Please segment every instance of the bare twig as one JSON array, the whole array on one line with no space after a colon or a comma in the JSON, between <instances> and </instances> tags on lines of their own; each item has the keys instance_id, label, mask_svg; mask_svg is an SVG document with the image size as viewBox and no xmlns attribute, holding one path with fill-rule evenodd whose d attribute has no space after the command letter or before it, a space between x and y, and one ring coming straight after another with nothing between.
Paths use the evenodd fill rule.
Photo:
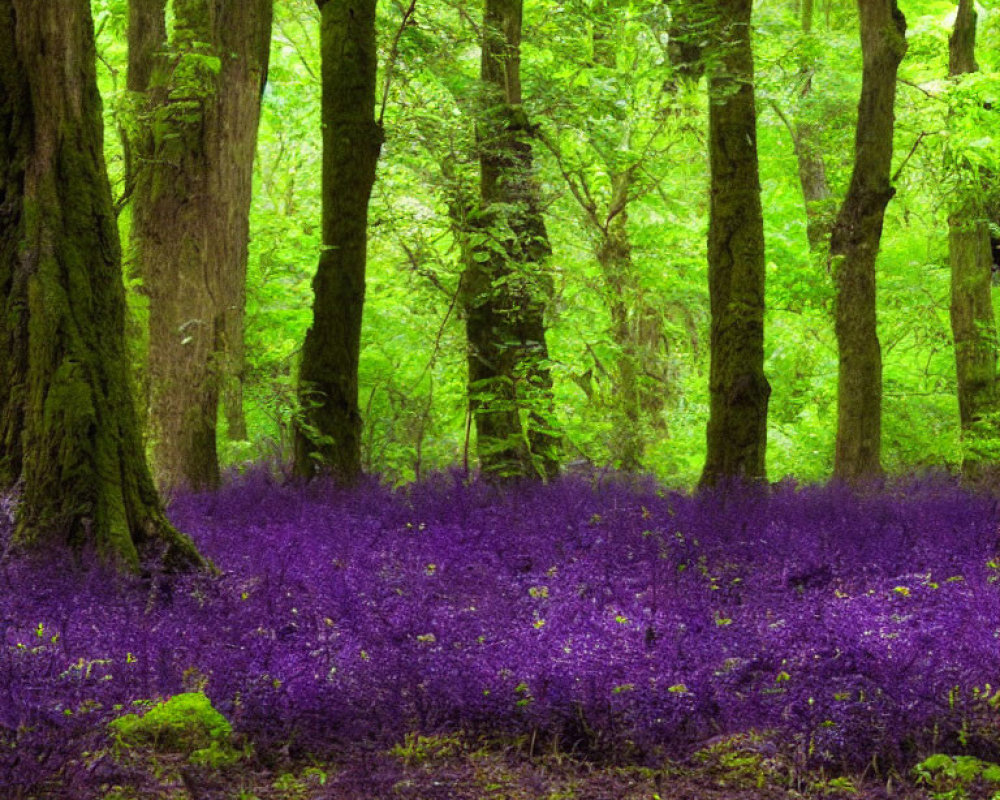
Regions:
<instances>
[{"instance_id":1,"label":"bare twig","mask_svg":"<svg viewBox=\"0 0 1000 800\"><path fill-rule=\"evenodd\" d=\"M597 214L597 208L581 170L578 170L577 175L572 175L566 167L561 149L558 144L540 129L536 135L537 139L548 149L555 159L558 168L572 194L586 214L589 222L603 232L604 228Z\"/></svg>"},{"instance_id":2,"label":"bare twig","mask_svg":"<svg viewBox=\"0 0 1000 800\"><path fill-rule=\"evenodd\" d=\"M780 107L775 100L771 99L769 105L785 126L788 131L792 141L794 154L798 155L799 151L798 139L795 127Z\"/></svg>"},{"instance_id":3,"label":"bare twig","mask_svg":"<svg viewBox=\"0 0 1000 800\"><path fill-rule=\"evenodd\" d=\"M905 158L903 160L898 168L891 178L890 182L895 183L899 178L903 170L925 137L930 134L926 131L922 131L917 137Z\"/></svg>"},{"instance_id":4,"label":"bare twig","mask_svg":"<svg viewBox=\"0 0 1000 800\"><path fill-rule=\"evenodd\" d=\"M931 99L941 102L946 102L945 99L915 82L901 78L897 78L897 82L914 89L920 92L930 99Z\"/></svg>"},{"instance_id":5,"label":"bare twig","mask_svg":"<svg viewBox=\"0 0 1000 800\"><path fill-rule=\"evenodd\" d=\"M277 26L285 41L291 46L300 62L314 83L320 83L320 78L316 74L310 65L306 56L302 51L297 40L286 31L283 22L277 19ZM301 28L304 30L303 24L298 20L296 20Z\"/></svg>"}]
</instances>

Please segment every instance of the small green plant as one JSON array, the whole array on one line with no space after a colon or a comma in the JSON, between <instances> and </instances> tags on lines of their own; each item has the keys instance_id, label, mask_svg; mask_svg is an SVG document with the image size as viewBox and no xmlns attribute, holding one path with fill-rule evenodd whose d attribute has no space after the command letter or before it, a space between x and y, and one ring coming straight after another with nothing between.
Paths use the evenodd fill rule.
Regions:
<instances>
[{"instance_id":1,"label":"small green plant","mask_svg":"<svg viewBox=\"0 0 1000 800\"><path fill-rule=\"evenodd\" d=\"M278 793L281 800L304 800L312 795L318 787L322 787L327 782L327 774L322 769L315 767L308 767L299 776L289 773L283 773L274 780L272 787Z\"/></svg>"},{"instance_id":2,"label":"small green plant","mask_svg":"<svg viewBox=\"0 0 1000 800\"><path fill-rule=\"evenodd\" d=\"M109 726L115 738L116 752L121 753L123 748L148 748L159 753L178 753L186 755L192 764L216 768L231 765L240 759L241 753L231 746L232 729L230 724L211 704L209 700L201 691L179 694L154 706L143 715L129 714L112 721Z\"/></svg>"},{"instance_id":3,"label":"small green plant","mask_svg":"<svg viewBox=\"0 0 1000 800\"><path fill-rule=\"evenodd\" d=\"M702 764L717 775L717 779L729 787L746 789L753 788L762 789L771 781L782 783L786 780L786 768L780 761L768 754L771 749L767 737L755 731L751 731L722 738L696 753L694 759Z\"/></svg>"},{"instance_id":4,"label":"small green plant","mask_svg":"<svg viewBox=\"0 0 1000 800\"><path fill-rule=\"evenodd\" d=\"M935 753L916 765L913 770L917 783L928 786L931 790L934 800L964 800L970 796L985 797L977 792L974 796L969 794L969 786L975 784L994 784L996 787L990 796L990 800L1000 800L1000 765L970 756L950 756L945 754Z\"/></svg>"},{"instance_id":5,"label":"small green plant","mask_svg":"<svg viewBox=\"0 0 1000 800\"><path fill-rule=\"evenodd\" d=\"M460 735L451 735L425 736L412 733L407 733L402 743L396 745L390 750L390 754L400 759L408 766L412 766L432 761L441 760L453 757L462 752L464 746Z\"/></svg>"},{"instance_id":6,"label":"small green plant","mask_svg":"<svg viewBox=\"0 0 1000 800\"><path fill-rule=\"evenodd\" d=\"M851 777L843 776L839 776L827 779L821 779L812 783L811 788L816 794L825 797L850 797L858 794L859 790L854 781Z\"/></svg>"}]
</instances>

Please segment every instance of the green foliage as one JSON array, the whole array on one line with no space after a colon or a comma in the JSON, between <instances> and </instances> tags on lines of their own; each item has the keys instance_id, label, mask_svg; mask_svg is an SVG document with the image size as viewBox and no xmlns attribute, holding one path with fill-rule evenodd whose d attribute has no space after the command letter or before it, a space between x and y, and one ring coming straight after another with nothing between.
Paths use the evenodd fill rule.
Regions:
<instances>
[{"instance_id":1,"label":"green foliage","mask_svg":"<svg viewBox=\"0 0 1000 800\"><path fill-rule=\"evenodd\" d=\"M459 756L466 750L462 734L427 736L407 732L403 742L391 747L390 754L404 762L408 766L420 765L425 763L445 760Z\"/></svg>"},{"instance_id":2,"label":"green foliage","mask_svg":"<svg viewBox=\"0 0 1000 800\"><path fill-rule=\"evenodd\" d=\"M970 797L987 797L996 800L1000 797L1000 780L1000 765L970 756L953 756L937 753L926 758L913 768L913 773L918 783L928 786L935 800L963 800ZM988 796L982 792L992 792Z\"/></svg>"},{"instance_id":3,"label":"green foliage","mask_svg":"<svg viewBox=\"0 0 1000 800\"><path fill-rule=\"evenodd\" d=\"M307 767L298 776L291 773L284 773L278 776L272 783L272 788L280 800L303 800L315 796L316 791L327 783L327 774L323 769L316 767Z\"/></svg>"},{"instance_id":4,"label":"green foliage","mask_svg":"<svg viewBox=\"0 0 1000 800\"><path fill-rule=\"evenodd\" d=\"M241 759L241 753L231 746L232 729L230 724L211 704L208 698L201 692L186 692L155 705L142 715L128 714L109 723L118 750L134 748L147 748L156 753L178 753L186 756L192 764L216 768L231 765Z\"/></svg>"},{"instance_id":5,"label":"green foliage","mask_svg":"<svg viewBox=\"0 0 1000 800\"><path fill-rule=\"evenodd\" d=\"M639 380L646 401L637 428L645 450L641 466L674 484L694 483L704 462L708 369L708 306L705 246L707 220L704 83L677 82L665 43L669 20L664 4L540 0L526 5L522 67L526 117L536 126L535 158L553 256L548 339L555 404L553 427L561 429L564 458L612 467L624 437L619 367L630 355L614 334L611 304L617 294L595 256L614 196L614 175L634 170L624 226L632 251L625 296L637 329L643 317L652 332ZM479 98L478 8L443 0L421 0L415 19L400 31L401 3L379 3L380 81L394 43L397 53L386 95L386 140L370 211L369 264L360 380L364 467L396 484L463 461L468 451L465 334L457 297L464 258L476 248L453 225L453 213L475 216L478 185L475 114ZM955 5L951 0L916 0L906 5L909 51L901 67L896 119L896 195L888 207L878 265L879 332L884 363L883 461L891 471L961 463L954 356L949 320L948 212L968 204L994 219L1000 175L1000 13L983 8L976 42L980 73L948 80L947 43ZM835 209L850 177L860 75L856 8L851 4L818 4L809 34L791 4L762 4L754 9L758 133L767 251L766 373L771 383L768 466L770 478L824 479L831 472L836 418L837 360L831 313L833 289L824 253L810 254L792 128L801 121L815 128ZM246 408L249 441L220 444L227 463L289 458L298 353L310 320L311 280L319 255L320 177L318 11L311 0L278 0L256 164L248 281ZM105 142L116 196L125 188L117 131L129 116L124 86L127 4L122 0L93 0L101 59L99 68L108 132ZM213 81L217 65L199 49L193 38L171 79L181 105L188 101L180 87ZM141 286L133 284L133 307L142 318Z\"/></svg>"},{"instance_id":6,"label":"green foliage","mask_svg":"<svg viewBox=\"0 0 1000 800\"><path fill-rule=\"evenodd\" d=\"M697 752L694 757L696 762L703 765L716 775L720 784L735 789L761 789L776 782L785 782L791 779L791 765L778 754L766 734L751 731L718 739L709 746Z\"/></svg>"}]
</instances>

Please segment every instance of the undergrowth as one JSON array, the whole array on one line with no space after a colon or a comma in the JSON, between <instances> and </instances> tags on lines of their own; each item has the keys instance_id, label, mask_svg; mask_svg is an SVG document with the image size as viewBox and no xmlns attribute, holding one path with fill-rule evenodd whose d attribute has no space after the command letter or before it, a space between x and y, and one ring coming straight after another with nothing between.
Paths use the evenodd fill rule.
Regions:
<instances>
[{"instance_id":1,"label":"undergrowth","mask_svg":"<svg viewBox=\"0 0 1000 800\"><path fill-rule=\"evenodd\" d=\"M500 490L443 476L404 490L281 486L256 473L212 495L181 497L170 509L172 518L222 570L220 576L122 578L61 552L31 559L7 554L0 568L0 795L11 798L137 796L210 767L234 775L294 762L324 773L295 773L285 782L329 787L323 765L348 751L416 769L423 741L442 759L465 741L514 742L527 757L561 757L607 770L660 770L679 758L701 769L727 762L712 743L741 741L728 772L782 774L787 785L821 773L823 793L849 789L854 776L910 775L945 793L948 763L923 761L933 755L974 758L983 782L1000 759L1000 603L996 504L939 479L916 480L868 494L834 486L723 490L695 497L644 484L575 480ZM214 726L198 746L144 759L166 733L142 739L139 711L151 716L177 698L204 698Z\"/></svg>"}]
</instances>

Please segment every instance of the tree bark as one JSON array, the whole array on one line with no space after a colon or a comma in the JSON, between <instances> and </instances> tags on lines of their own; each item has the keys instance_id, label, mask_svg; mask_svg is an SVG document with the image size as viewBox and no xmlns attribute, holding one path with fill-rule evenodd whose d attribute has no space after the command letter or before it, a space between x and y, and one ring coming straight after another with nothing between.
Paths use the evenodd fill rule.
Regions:
<instances>
[{"instance_id":1,"label":"tree bark","mask_svg":"<svg viewBox=\"0 0 1000 800\"><path fill-rule=\"evenodd\" d=\"M175 0L173 26L168 43L164 0L131 0L130 19L129 89L139 94L137 118L129 148L135 182L132 240L139 273L150 300L149 370L151 430L156 481L164 490L182 486L200 489L215 487L219 481L216 428L220 391L227 375L241 375L243 320L253 161L263 85L266 78L273 0Z\"/></svg>"},{"instance_id":2,"label":"tree bark","mask_svg":"<svg viewBox=\"0 0 1000 800\"><path fill-rule=\"evenodd\" d=\"M120 246L104 159L102 110L96 82L93 24L88 0L0 0L0 284L3 300L0 330L0 480L6 487L20 483L22 503L14 542L28 548L55 542L96 549L103 559L133 570L158 555L170 569L205 565L191 542L167 523L147 468L130 387L124 335L125 309Z\"/></svg>"},{"instance_id":3,"label":"tree bark","mask_svg":"<svg viewBox=\"0 0 1000 800\"><path fill-rule=\"evenodd\" d=\"M354 482L360 475L362 421L358 401L358 372L365 285L368 208L383 140L383 128L375 118L376 70L376 0L316 1L321 13L323 160L322 197L323 248L314 282L313 322L306 335L299 377L300 416L295 434L295 473L307 478L323 471L342 483Z\"/></svg>"},{"instance_id":4,"label":"tree bark","mask_svg":"<svg viewBox=\"0 0 1000 800\"><path fill-rule=\"evenodd\" d=\"M558 472L559 435L553 430L551 386L544 317L545 299L551 290L545 264L551 252L533 174L532 129L523 110L520 81L521 0L485 0L481 65L483 108L476 130L480 155L480 207L475 224L473 251L462 278L463 298L469 354L469 397L475 420L482 473L491 478L554 477Z\"/></svg>"},{"instance_id":5,"label":"tree bark","mask_svg":"<svg viewBox=\"0 0 1000 800\"><path fill-rule=\"evenodd\" d=\"M709 487L722 479L760 480L766 478L767 411L770 387L764 373L765 252L756 138L756 118L751 30L751 0L719 0L709 71L710 120L709 125L711 188L708 242L709 284L711 313L710 412L707 430L707 456L700 485Z\"/></svg>"},{"instance_id":6,"label":"tree bark","mask_svg":"<svg viewBox=\"0 0 1000 800\"><path fill-rule=\"evenodd\" d=\"M611 336L618 348L614 407L615 422L611 447L611 453L615 466L625 472L636 472L641 468L644 449L642 430L641 362L638 320L642 319L644 308L629 308L640 301L627 226L627 206L623 199L621 211L612 218L602 230L596 253L604 280L606 300L611 320ZM624 173L613 178L617 192L628 193L629 173Z\"/></svg>"},{"instance_id":7,"label":"tree bark","mask_svg":"<svg viewBox=\"0 0 1000 800\"><path fill-rule=\"evenodd\" d=\"M625 472L638 472L642 467L645 445L644 422L648 419L654 426L663 406L663 395L659 387L651 388L645 380L645 373L658 371L660 335L647 336L649 324L653 322L659 335L658 312L645 301L640 280L633 258L628 224L629 208L639 163L623 164L619 152L631 149L632 121L623 109L616 117L620 127L620 142L612 156L597 148L604 162L610 191L607 208L598 214L593 202L594 195L587 189L583 172L576 178L581 184L573 192L597 236L595 252L601 270L606 303L611 319L610 335L618 349L611 404L613 427L609 447L613 466ZM595 65L613 73L618 72L617 56L621 43L617 35L618 23L628 11L628 4L622 0L609 0L595 8L593 47Z\"/></svg>"},{"instance_id":8,"label":"tree bark","mask_svg":"<svg viewBox=\"0 0 1000 800\"><path fill-rule=\"evenodd\" d=\"M855 141L855 159L851 182L831 232L830 263L836 289L835 324L839 355L838 410L834 477L850 482L881 476L881 354L877 333L875 268L886 206L894 194L891 179L896 81L897 69L906 52L905 19L894 0L859 0L863 72Z\"/></svg>"},{"instance_id":9,"label":"tree bark","mask_svg":"<svg viewBox=\"0 0 1000 800\"><path fill-rule=\"evenodd\" d=\"M821 252L827 245L833 221L833 211L831 207L831 192L827 178L819 127L807 117L807 110L800 108L793 135L800 184L805 205L807 224L807 236L810 248L813 253ZM812 76L815 66L812 56L802 58L799 70L802 86L799 97L802 106L806 105L812 93ZM801 29L804 37L811 37L814 12L814 0L803 0L801 8Z\"/></svg>"},{"instance_id":10,"label":"tree bark","mask_svg":"<svg viewBox=\"0 0 1000 800\"><path fill-rule=\"evenodd\" d=\"M954 27L949 39L949 75L953 77L976 72L979 68L975 58L975 52L977 25L977 15L974 0L959 0Z\"/></svg>"},{"instance_id":11,"label":"tree bark","mask_svg":"<svg viewBox=\"0 0 1000 800\"><path fill-rule=\"evenodd\" d=\"M949 215L949 255L951 274L951 298L950 313L955 349L958 397L963 448L962 474L967 480L995 482L1000 475L997 465L1000 440L1000 395L997 384L997 332L991 293L993 257L987 214L982 202L982 186L966 185L961 188L956 206ZM972 0L960 0L954 28L949 43L949 74L953 79L978 70L975 53L977 15ZM960 170L963 164L952 164Z\"/></svg>"}]
</instances>

